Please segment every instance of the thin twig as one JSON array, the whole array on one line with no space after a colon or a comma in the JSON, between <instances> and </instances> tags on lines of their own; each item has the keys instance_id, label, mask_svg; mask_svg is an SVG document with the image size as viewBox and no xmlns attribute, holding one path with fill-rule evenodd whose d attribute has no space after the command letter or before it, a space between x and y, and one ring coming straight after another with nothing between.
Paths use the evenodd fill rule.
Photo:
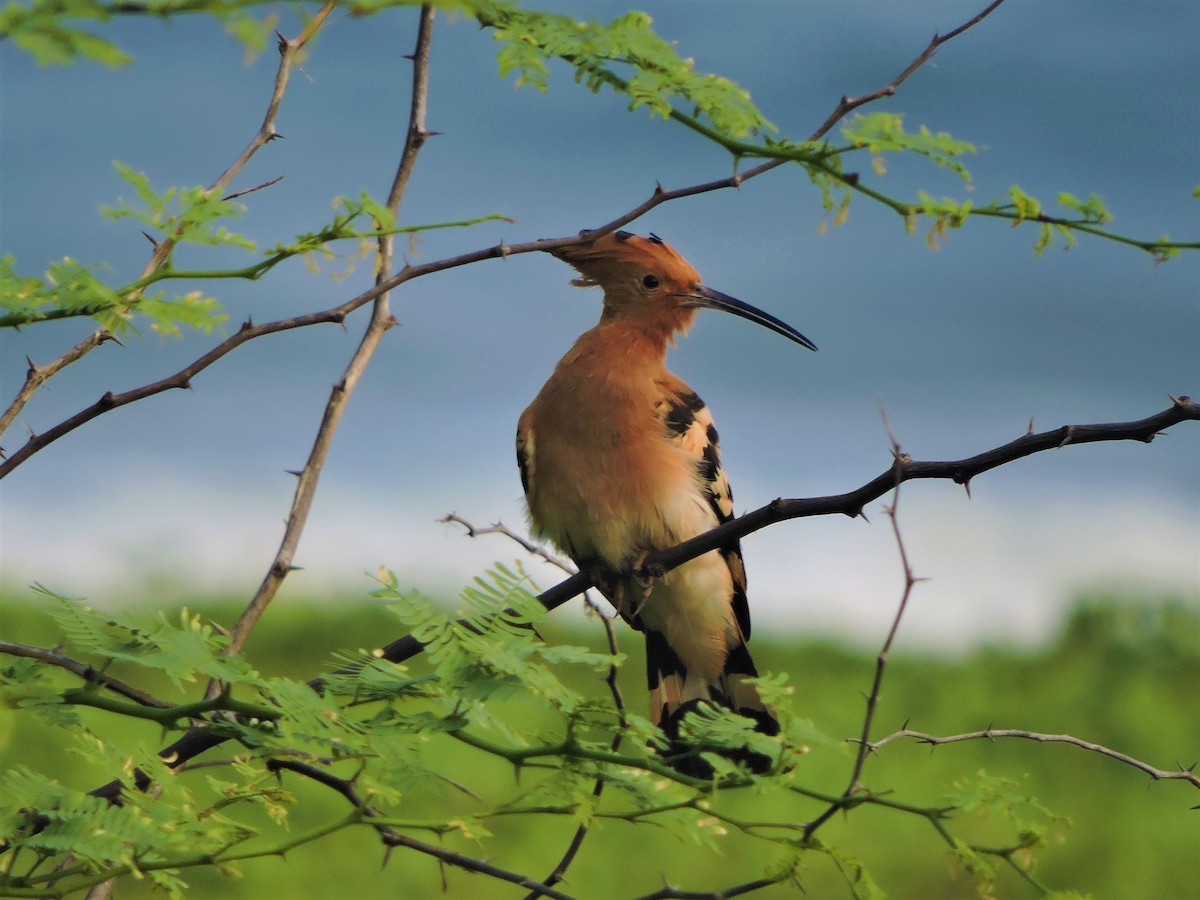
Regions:
<instances>
[{"instance_id":1,"label":"thin twig","mask_svg":"<svg viewBox=\"0 0 1200 900\"><path fill-rule=\"evenodd\" d=\"M332 789L346 799L360 815L360 821L376 829L387 847L405 847L434 857L444 863L519 885L559 900L572 900L568 896L554 890L550 887L524 875L499 868L482 860L460 854L410 837L382 822L373 821L377 813L358 794L352 780L341 778L322 769L299 761L275 759L267 762L268 769L275 772L286 770L294 772Z\"/></svg>"},{"instance_id":2,"label":"thin twig","mask_svg":"<svg viewBox=\"0 0 1200 900\"><path fill-rule=\"evenodd\" d=\"M335 0L329 0L307 23L299 36L293 40L280 39L280 62L275 76L274 87L263 122L255 136L243 151L209 187L206 192L211 196L219 195L259 149L276 136L275 121L288 82L290 71L298 55L319 29L336 5ZM47 365L38 368L31 361L25 384L0 419L0 435L4 431L38 388L49 378L105 342L116 338L106 328L101 328ZM168 259L178 240L178 232L161 240L153 241L154 249L142 272L143 279L158 270ZM280 179L275 180L233 195L229 199L268 186ZM132 299L140 292L135 290L129 295Z\"/></svg>"},{"instance_id":3,"label":"thin twig","mask_svg":"<svg viewBox=\"0 0 1200 900\"><path fill-rule=\"evenodd\" d=\"M332 309L257 326L245 325L243 329L173 376L118 395L107 393L100 401L43 433L34 436L8 461L0 465L0 478L48 444L101 414L168 389L187 387L191 378L241 344L264 335L326 322L342 322L347 315L384 293L413 278L485 260L532 252L546 251L588 240L627 225L663 203L714 191L740 187L743 183L783 165L791 160L773 159L731 176L672 190L658 186L647 200L623 214L581 236L534 241L511 245L502 244L421 266L408 267L365 292ZM971 27L991 12L1003 0L996 0L981 14L934 41L892 82L872 94L851 100L846 98L809 140L819 139L849 110L891 93L914 71L931 57L932 50ZM281 59L281 70L276 79L276 90L260 131L250 146L257 149L273 131L281 85L286 86L287 78L284 68L292 58ZM420 145L429 134L424 127L414 128L410 121L409 135ZM407 172L402 166L393 185L393 193L407 181Z\"/></svg>"},{"instance_id":4,"label":"thin twig","mask_svg":"<svg viewBox=\"0 0 1200 900\"><path fill-rule=\"evenodd\" d=\"M866 707L856 754L849 781L842 795L845 800L860 792L862 771L871 748L869 740L880 693L887 660L897 634L914 586L920 580L914 575L899 526L897 513L901 490L898 480L892 491L892 503L885 508L885 513L890 521L903 572L903 589L893 620L882 647L877 656L871 689L866 697ZM804 840L808 842L819 828L843 807L840 803L831 805L804 827ZM901 449L887 422L886 416L881 409L885 427L888 432L893 457L897 462L909 459Z\"/></svg>"},{"instance_id":5,"label":"thin twig","mask_svg":"<svg viewBox=\"0 0 1200 900\"><path fill-rule=\"evenodd\" d=\"M101 328L89 335L60 356L44 366L38 366L32 360L27 358L28 366L25 381L12 402L0 417L0 436L6 430L41 385L64 368L80 359L96 347L110 340L116 340L107 329Z\"/></svg>"},{"instance_id":6,"label":"thin twig","mask_svg":"<svg viewBox=\"0 0 1200 900\"><path fill-rule=\"evenodd\" d=\"M943 35L935 34L929 44L902 72L881 88L855 98L845 95L841 99L835 109L809 139L816 140L823 136L830 130L848 113L864 105L894 94L900 85L927 62L941 45L951 40L977 24L999 7L1004 0L994 0L985 9L968 21Z\"/></svg>"},{"instance_id":7,"label":"thin twig","mask_svg":"<svg viewBox=\"0 0 1200 900\"><path fill-rule=\"evenodd\" d=\"M253 187L228 194L220 199L226 201L242 197L247 195L272 186L282 181L286 177L281 175Z\"/></svg>"},{"instance_id":8,"label":"thin twig","mask_svg":"<svg viewBox=\"0 0 1200 900\"><path fill-rule=\"evenodd\" d=\"M555 566L569 575L575 575L579 571L572 562L555 554L543 545L536 544L523 536L513 531L501 522L497 522L490 526L483 527L477 526L455 513L450 513L437 520L443 524L456 524L463 527L468 537L473 538L491 534L497 534L508 538L521 546L526 552Z\"/></svg>"},{"instance_id":9,"label":"thin twig","mask_svg":"<svg viewBox=\"0 0 1200 900\"><path fill-rule=\"evenodd\" d=\"M231 631L227 653L237 653L293 567L293 559L305 526L321 473L339 423L349 399L376 350L384 333L396 323L390 309L390 295L386 290L376 294L371 318L362 338L341 379L333 388L306 464L301 470L281 544L258 590ZM415 51L412 57L414 75L410 108L410 125L387 204L393 215L398 213L406 185L420 150L426 139L425 119L428 84L429 52L434 14L433 7L422 6ZM378 285L387 280L391 270L393 238L390 234L379 237ZM210 693L218 688L213 683L209 688Z\"/></svg>"},{"instance_id":10,"label":"thin twig","mask_svg":"<svg viewBox=\"0 0 1200 900\"><path fill-rule=\"evenodd\" d=\"M491 534L504 536L518 544L528 553L554 565L569 575L575 575L578 570L571 562L536 544L499 522L487 527L478 527L454 512L440 518L439 522L457 524L464 528L468 537L474 538ZM615 753L619 750L627 724L627 712L619 686L617 665L613 663L609 667L605 680L618 713L618 724L610 743L610 752ZM545 885L552 886L563 881L567 870L573 861L589 831L588 824L579 824L567 848L551 873L544 880ZM589 591L583 593L585 603L597 614L603 625L610 654L615 658L620 651L611 615L606 614L598 602L593 600ZM594 801L602 795L605 782L603 775L597 775L592 794ZM536 889L526 896L526 900L534 900L543 894Z\"/></svg>"},{"instance_id":11,"label":"thin twig","mask_svg":"<svg viewBox=\"0 0 1200 900\"><path fill-rule=\"evenodd\" d=\"M1014 442L967 459L947 462L896 461L891 469L854 491L829 497L785 500L780 499L673 548L648 555L642 566L655 567L660 575L689 560L747 534L787 519L826 515L859 515L864 505L888 492L898 483L917 478L949 479L964 483L977 474L1035 453L1072 443L1111 440L1136 440L1148 442L1155 434L1181 421L1200 420L1200 404L1181 396L1165 411L1135 422L1064 427L1048 433L1028 434ZM174 768L225 742L225 736L205 729L186 733L158 754ZM537 600L550 611L594 586L590 573L581 572L540 593ZM425 648L413 635L405 635L380 648L374 657L398 664L412 658ZM96 796L116 798L124 785L116 779L92 792ZM142 790L150 784L148 776L135 770L134 784ZM1076 435L1076 440L1065 440L1063 436ZM828 803L833 798L820 797Z\"/></svg>"},{"instance_id":12,"label":"thin twig","mask_svg":"<svg viewBox=\"0 0 1200 900\"><path fill-rule=\"evenodd\" d=\"M991 728L979 731L949 736L936 736L905 728L868 744L869 750L873 752L899 739L908 738L931 746L976 740L992 740L998 738L1017 738L1044 743L1063 743L1108 757L1143 771L1155 780L1183 780L1200 789L1200 776L1196 772L1197 764L1172 770L1160 769L1122 752L1066 734L1050 734L1019 729Z\"/></svg>"}]
</instances>

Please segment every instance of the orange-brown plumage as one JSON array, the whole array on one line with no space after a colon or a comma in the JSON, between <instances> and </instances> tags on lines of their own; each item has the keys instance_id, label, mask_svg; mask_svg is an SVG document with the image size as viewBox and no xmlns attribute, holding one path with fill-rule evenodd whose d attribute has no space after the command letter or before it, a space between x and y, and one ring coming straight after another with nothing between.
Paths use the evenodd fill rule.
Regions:
<instances>
[{"instance_id":1,"label":"orange-brown plumage","mask_svg":"<svg viewBox=\"0 0 1200 900\"><path fill-rule=\"evenodd\" d=\"M775 734L779 725L746 678L757 674L745 646L750 627L741 554L737 541L692 560L647 586L627 574L648 551L666 548L705 532L732 517L732 496L724 473L710 413L693 391L665 368L665 353L675 334L687 331L699 307L716 307L756 321L810 347L812 343L775 318L703 286L697 272L674 249L657 239L616 232L554 253L581 273L576 285L602 287L605 301L599 323L576 341L518 422L517 453L533 527L579 563L607 573L601 588L628 622L646 634L651 719L676 738L679 718L698 701L714 702L754 719L759 730ZM761 769L766 760L744 757Z\"/></svg>"}]
</instances>

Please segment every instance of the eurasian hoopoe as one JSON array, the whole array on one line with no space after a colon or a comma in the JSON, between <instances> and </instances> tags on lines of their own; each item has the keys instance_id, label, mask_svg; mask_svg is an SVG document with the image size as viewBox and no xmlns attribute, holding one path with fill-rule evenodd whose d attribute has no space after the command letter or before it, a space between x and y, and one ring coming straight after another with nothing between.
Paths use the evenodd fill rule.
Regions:
<instances>
[{"instance_id":1,"label":"eurasian hoopoe","mask_svg":"<svg viewBox=\"0 0 1200 900\"><path fill-rule=\"evenodd\" d=\"M751 630L740 542L732 541L677 568L648 585L632 575L648 552L671 547L732 519L732 494L722 465L711 414L699 397L664 365L667 346L690 327L698 308L720 309L758 323L812 350L817 348L799 332L765 312L703 285L697 271L662 239L619 231L552 253L579 271L575 286L600 286L605 294L600 322L578 339L518 421L517 456L533 529L572 557L581 568L601 573L599 587L631 626L645 633L651 718L669 737L673 754L685 749L678 741L679 720L702 700L717 704L752 719L758 732L778 734L778 721L746 678L757 674L746 645ZM761 754L731 753L760 771L770 764ZM708 770L702 761L684 759L678 764L698 774Z\"/></svg>"}]
</instances>

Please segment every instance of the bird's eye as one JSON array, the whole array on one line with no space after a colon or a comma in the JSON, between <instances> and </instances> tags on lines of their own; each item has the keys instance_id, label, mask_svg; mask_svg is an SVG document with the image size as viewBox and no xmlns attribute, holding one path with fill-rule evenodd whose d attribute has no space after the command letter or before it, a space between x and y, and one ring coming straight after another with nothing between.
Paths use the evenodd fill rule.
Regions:
<instances>
[{"instance_id":1,"label":"bird's eye","mask_svg":"<svg viewBox=\"0 0 1200 900\"><path fill-rule=\"evenodd\" d=\"M658 278L654 275L648 273L642 280L643 285L648 289L654 289L658 287L660 283Z\"/></svg>"}]
</instances>

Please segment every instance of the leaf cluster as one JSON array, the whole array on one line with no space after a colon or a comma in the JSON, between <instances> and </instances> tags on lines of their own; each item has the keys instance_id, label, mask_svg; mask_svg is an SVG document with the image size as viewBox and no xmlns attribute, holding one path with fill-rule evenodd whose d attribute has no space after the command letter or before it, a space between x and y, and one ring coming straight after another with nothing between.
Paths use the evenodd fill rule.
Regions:
<instances>
[{"instance_id":1,"label":"leaf cluster","mask_svg":"<svg viewBox=\"0 0 1200 900\"><path fill-rule=\"evenodd\" d=\"M208 15L224 23L226 30L243 44L251 56L265 49L278 16L271 14L256 20L249 12L260 0L132 0L128 2L106 2L102 0L34 0L28 3L10 0L0 11L0 40L10 40L29 53L43 66L72 64L81 58L111 67L125 66L133 62L133 57L95 29L81 26L85 23L103 24L120 15L146 15L166 18L174 15L198 13Z\"/></svg>"},{"instance_id":2,"label":"leaf cluster","mask_svg":"<svg viewBox=\"0 0 1200 900\"><path fill-rule=\"evenodd\" d=\"M226 638L195 614L99 613L82 601L43 591L68 652L88 657L99 676L80 689L46 662L15 658L0 669L0 690L9 707L47 722L101 774L155 787L151 792L126 788L117 806L21 767L0 778L0 896L65 896L117 875L145 877L176 897L185 889L185 871L202 865L233 873L238 865L351 828L428 832L484 848L495 827L516 817L564 820L582 827L609 821L653 824L691 843L720 851L733 834L775 848L774 862L762 871L766 883L788 880L808 852L831 859L857 896L875 896L867 867L830 845L798 836L813 802L838 802L847 811L878 804L940 822L943 809L906 806L873 794L844 802L803 786L808 752L834 743L789 712L790 687L782 676L763 676L759 688L776 704L788 737L774 738L755 733L735 714L703 707L683 720L681 731L714 766L711 780L677 774L659 754L662 740L646 720L621 714L598 685L621 656L542 641L536 631L546 615L521 567L496 566L461 593L457 610L447 611L385 573L376 594L427 648L412 667L391 663L368 651L342 652L318 685L258 673L243 657L225 653ZM951 801L964 813L1012 809L1012 844L991 849L946 835L968 872L987 872L981 859L1023 853L1016 865L1027 866L1043 838L1036 820L1050 815L1008 782L975 780L956 786ZM189 764L176 774L152 749L164 731L205 728L242 745L236 757ZM223 687L207 699L142 705L112 698L101 687L105 672L187 693L210 678ZM312 831L290 834L291 813L322 785L350 799L353 811ZM792 797L793 818L765 821L739 812L743 797ZM721 752L746 747L780 761L773 772L759 777L730 762ZM507 791L475 783L496 762L512 770ZM118 725L123 721L147 721L159 727L148 742ZM446 797L433 817L412 815L430 795ZM69 852L68 868L53 872ZM627 750L615 750L618 732Z\"/></svg>"},{"instance_id":3,"label":"leaf cluster","mask_svg":"<svg viewBox=\"0 0 1200 900\"><path fill-rule=\"evenodd\" d=\"M21 327L52 320L88 316L117 335L133 329L136 314L149 320L152 332L177 337L184 326L209 334L229 319L218 299L198 290L174 295L147 289L161 281L257 280L279 264L294 257L346 260L347 267L339 276L349 275L357 259L377 253L374 239L387 234L412 234L435 229L465 227L487 221L504 220L503 216L489 215L467 220L399 227L392 212L364 192L356 199L335 197L333 218L323 226L272 246L255 262L241 268L187 270L174 268L171 260L176 246L188 244L258 253L255 242L229 229L227 223L245 211L243 204L219 197L204 187L153 189L146 174L116 161L117 173L135 190L137 204L121 199L115 207L102 207L102 214L113 221L131 219L156 232L153 243L172 248L163 264L134 282L114 288L95 275L98 266L90 266L68 257L50 265L43 278L19 275L12 254L0 257L0 311L0 327ZM354 254L339 256L330 245L351 240L358 246Z\"/></svg>"},{"instance_id":4,"label":"leaf cluster","mask_svg":"<svg viewBox=\"0 0 1200 900\"><path fill-rule=\"evenodd\" d=\"M681 58L673 46L653 31L651 17L643 12L629 12L605 24L577 20L567 15L522 9L512 5L484 1L472 10L480 23L494 29L494 38L501 44L498 56L501 77L516 73L516 83L529 85L545 92L550 74L546 63L554 58L565 61L575 68L575 79L596 94L605 85L628 97L630 111L644 106L663 120L672 116L678 102L691 111L691 118L706 120L719 134L740 139L776 129L753 103L748 92L730 79L696 71L693 60Z\"/></svg>"}]
</instances>

